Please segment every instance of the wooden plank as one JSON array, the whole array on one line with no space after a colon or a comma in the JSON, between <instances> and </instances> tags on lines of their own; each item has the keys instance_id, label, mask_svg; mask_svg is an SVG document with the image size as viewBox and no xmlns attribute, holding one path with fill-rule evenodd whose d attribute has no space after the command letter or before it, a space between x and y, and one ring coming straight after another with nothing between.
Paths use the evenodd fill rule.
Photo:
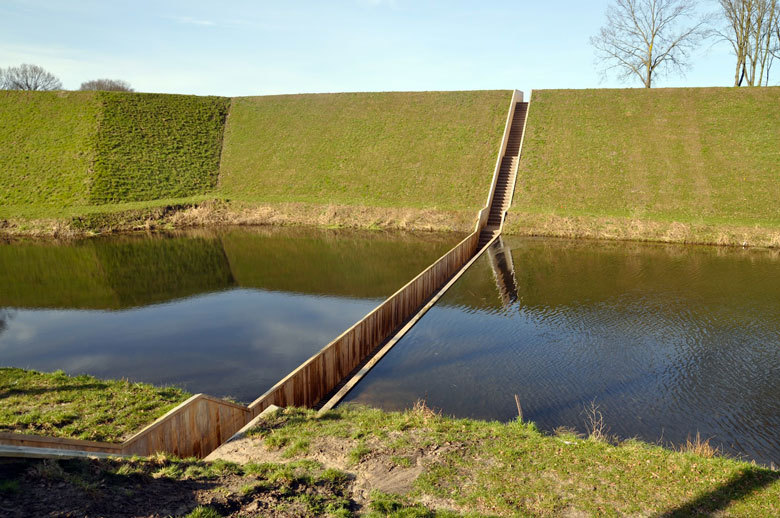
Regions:
<instances>
[{"instance_id":1,"label":"wooden plank","mask_svg":"<svg viewBox=\"0 0 780 518\"><path fill-rule=\"evenodd\" d=\"M115 458L124 456L118 453L110 453L80 450L71 450L62 448L32 447L0 445L0 458L25 458L48 459L88 458Z\"/></svg>"},{"instance_id":2,"label":"wooden plank","mask_svg":"<svg viewBox=\"0 0 780 518\"><path fill-rule=\"evenodd\" d=\"M41 436L26 434L4 432L0 434L0 445L16 447L39 448L46 448L78 451L112 453L117 454L121 452L122 444L64 438Z\"/></svg>"}]
</instances>

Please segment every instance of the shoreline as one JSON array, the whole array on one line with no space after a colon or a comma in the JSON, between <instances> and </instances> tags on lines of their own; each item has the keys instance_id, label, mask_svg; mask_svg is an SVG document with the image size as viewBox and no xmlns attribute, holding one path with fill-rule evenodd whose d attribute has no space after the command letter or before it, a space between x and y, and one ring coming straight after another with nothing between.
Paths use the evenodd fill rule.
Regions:
<instances>
[{"instance_id":1,"label":"shoreline","mask_svg":"<svg viewBox=\"0 0 780 518\"><path fill-rule=\"evenodd\" d=\"M198 203L183 203L109 212L91 212L71 217L49 218L20 218L0 219L0 239L26 237L60 240L65 240L133 232L236 226L300 226L326 228L344 228L370 230L401 230L435 232L469 232L473 230L475 210L451 210L372 207L328 204L324 205L294 202L252 204L215 200Z\"/></svg>"},{"instance_id":2,"label":"shoreline","mask_svg":"<svg viewBox=\"0 0 780 518\"><path fill-rule=\"evenodd\" d=\"M303 227L434 232L469 232L473 230L475 210L453 210L375 207L294 202L253 203L211 200L202 202L188 202L124 210L99 212L95 211L69 217L49 218L0 218L0 238L9 241L16 238L38 238L46 240L63 241L108 235L154 231L165 231L232 226L299 226ZM519 213L509 210L502 235L509 236L545 237L584 240L599 240L767 249L780 249L780 228L723 224L687 223L634 218Z\"/></svg>"}]
</instances>

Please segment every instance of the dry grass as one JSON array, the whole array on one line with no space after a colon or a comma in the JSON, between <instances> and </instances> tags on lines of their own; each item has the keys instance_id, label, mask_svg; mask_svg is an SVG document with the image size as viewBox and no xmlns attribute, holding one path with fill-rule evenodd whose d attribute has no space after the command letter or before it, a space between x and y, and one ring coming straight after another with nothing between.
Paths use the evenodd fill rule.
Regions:
<instances>
[{"instance_id":1,"label":"dry grass","mask_svg":"<svg viewBox=\"0 0 780 518\"><path fill-rule=\"evenodd\" d=\"M722 454L719 448L713 447L710 443L710 438L702 440L699 432L697 432L694 438L688 437L685 444L680 445L678 449L681 453L690 453L701 457L712 458Z\"/></svg>"},{"instance_id":2,"label":"dry grass","mask_svg":"<svg viewBox=\"0 0 780 518\"><path fill-rule=\"evenodd\" d=\"M588 437L592 440L600 442L610 442L611 438L609 434L609 430L605 422L603 414L600 410L600 407L593 401L584 408L585 423L586 429L588 433Z\"/></svg>"},{"instance_id":3,"label":"dry grass","mask_svg":"<svg viewBox=\"0 0 780 518\"><path fill-rule=\"evenodd\" d=\"M236 202L230 203L215 200L203 202L185 202L181 204L155 206L151 204L144 208L110 211L93 212L70 218L0 219L0 236L15 236L48 237L68 239L89 235L118 232L231 225L295 225L365 229L471 232L473 228L477 213L468 210L456 211L407 208L385 208L365 206L301 203L256 204Z\"/></svg>"},{"instance_id":4,"label":"dry grass","mask_svg":"<svg viewBox=\"0 0 780 518\"><path fill-rule=\"evenodd\" d=\"M508 214L504 232L511 235L614 240L643 241L694 244L708 244L726 246L745 246L771 248L780 248L780 229L760 226L714 225L668 221L651 221L632 218L585 216L564 216L551 214L528 213L515 211Z\"/></svg>"}]
</instances>

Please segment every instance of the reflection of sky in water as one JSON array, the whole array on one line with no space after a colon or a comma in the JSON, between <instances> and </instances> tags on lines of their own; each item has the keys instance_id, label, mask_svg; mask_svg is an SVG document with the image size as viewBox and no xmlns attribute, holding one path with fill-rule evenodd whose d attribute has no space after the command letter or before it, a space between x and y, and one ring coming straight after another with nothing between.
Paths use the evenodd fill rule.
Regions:
<instances>
[{"instance_id":1,"label":"reflection of sky in water","mask_svg":"<svg viewBox=\"0 0 780 518\"><path fill-rule=\"evenodd\" d=\"M731 453L780 465L780 306L776 303L780 285L780 261L770 255L733 255L701 249L626 246L626 252L600 244L568 246L566 242L519 240L513 253L517 299L502 304L497 276L485 254L347 396L347 400L392 409L408 408L421 398L430 406L455 416L507 420L517 416L514 393L521 398L524 416L547 430L566 425L585 431L584 408L593 401L600 406L612 434L679 443L698 432Z\"/></svg>"},{"instance_id":2,"label":"reflection of sky in water","mask_svg":"<svg viewBox=\"0 0 780 518\"><path fill-rule=\"evenodd\" d=\"M380 299L357 299L291 294L248 289L236 289L148 307L123 311L46 310L12 310L6 320L7 329L0 334L0 364L46 371L61 369L71 374L86 373L103 378L121 377L158 384L176 384L194 392L233 397L246 402L251 401L375 307Z\"/></svg>"}]
</instances>

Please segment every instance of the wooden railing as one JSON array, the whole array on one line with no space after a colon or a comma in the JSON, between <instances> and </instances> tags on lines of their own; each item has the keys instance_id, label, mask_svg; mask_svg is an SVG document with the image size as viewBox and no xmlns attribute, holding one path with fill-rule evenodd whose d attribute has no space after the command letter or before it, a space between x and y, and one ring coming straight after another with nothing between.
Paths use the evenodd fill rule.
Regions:
<instances>
[{"instance_id":1,"label":"wooden railing","mask_svg":"<svg viewBox=\"0 0 780 518\"><path fill-rule=\"evenodd\" d=\"M313 406L331 392L384 341L409 318L475 254L480 233L474 232L432 265L399 290L374 310L283 379L249 406L253 416L257 415L270 405L285 406Z\"/></svg>"},{"instance_id":2,"label":"wooden railing","mask_svg":"<svg viewBox=\"0 0 780 518\"><path fill-rule=\"evenodd\" d=\"M124 442L122 446L122 454L148 455L158 451L164 451L183 457L204 457L242 428L250 419L250 412L245 406L218 399L202 394L197 394Z\"/></svg>"}]
</instances>

